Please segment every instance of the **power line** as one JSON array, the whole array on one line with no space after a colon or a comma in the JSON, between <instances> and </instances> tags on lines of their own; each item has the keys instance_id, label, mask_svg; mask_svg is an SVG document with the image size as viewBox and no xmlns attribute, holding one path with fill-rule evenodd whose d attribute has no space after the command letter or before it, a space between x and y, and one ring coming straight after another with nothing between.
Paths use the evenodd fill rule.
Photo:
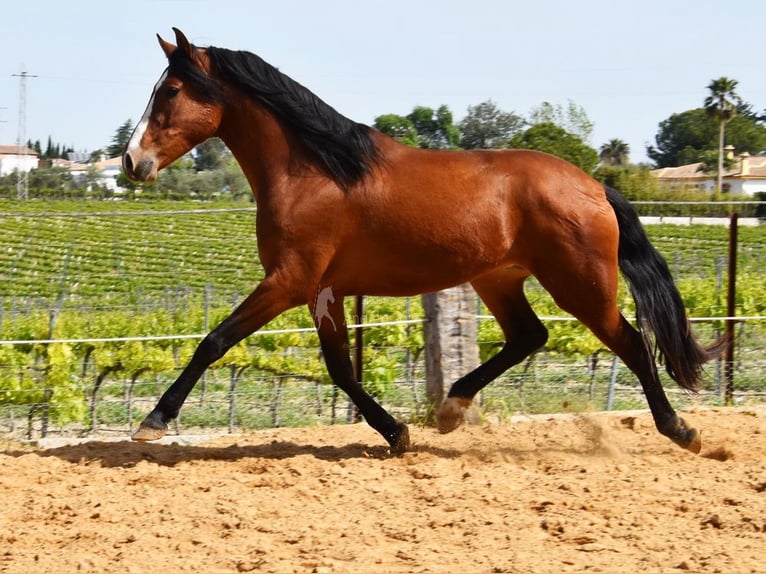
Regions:
<instances>
[{"instance_id":1,"label":"power line","mask_svg":"<svg viewBox=\"0 0 766 574\"><path fill-rule=\"evenodd\" d=\"M27 78L37 78L37 75L30 75L23 68L20 74L12 74L13 77L18 77L20 85L19 106L18 134L17 141L17 153L21 158L21 164L18 170L17 191L17 198L25 200L28 199L28 172L26 169L27 148L26 139L26 82Z\"/></svg>"}]
</instances>

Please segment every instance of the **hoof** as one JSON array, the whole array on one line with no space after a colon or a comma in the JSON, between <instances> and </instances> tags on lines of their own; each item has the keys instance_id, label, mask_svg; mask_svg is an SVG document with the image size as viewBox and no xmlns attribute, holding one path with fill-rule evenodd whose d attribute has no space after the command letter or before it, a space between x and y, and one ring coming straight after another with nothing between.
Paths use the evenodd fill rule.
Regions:
<instances>
[{"instance_id":1,"label":"hoof","mask_svg":"<svg viewBox=\"0 0 766 574\"><path fill-rule=\"evenodd\" d=\"M444 433L448 433L453 431L461 425L464 421L464 412L471 404L471 399L455 397L448 397L442 404L437 413L437 423L439 432Z\"/></svg>"},{"instance_id":2,"label":"hoof","mask_svg":"<svg viewBox=\"0 0 766 574\"><path fill-rule=\"evenodd\" d=\"M676 427L670 437L676 444L689 451L695 454L699 454L702 447L701 433L697 429L688 427L683 419L679 418Z\"/></svg>"},{"instance_id":3,"label":"hoof","mask_svg":"<svg viewBox=\"0 0 766 574\"><path fill-rule=\"evenodd\" d=\"M145 442L157 440L163 437L167 431L167 425L164 425L160 428L148 425L147 425L145 420L136 432L132 436L133 441Z\"/></svg>"},{"instance_id":4,"label":"hoof","mask_svg":"<svg viewBox=\"0 0 766 574\"><path fill-rule=\"evenodd\" d=\"M410 447L410 439L407 425L403 423L398 423L397 430L393 437L389 440L391 453L395 455L400 455L408 451Z\"/></svg>"},{"instance_id":5,"label":"hoof","mask_svg":"<svg viewBox=\"0 0 766 574\"><path fill-rule=\"evenodd\" d=\"M676 444L689 451L695 454L700 454L702 446L701 434L696 428L686 429L685 434L686 436L682 439L673 439Z\"/></svg>"}]
</instances>

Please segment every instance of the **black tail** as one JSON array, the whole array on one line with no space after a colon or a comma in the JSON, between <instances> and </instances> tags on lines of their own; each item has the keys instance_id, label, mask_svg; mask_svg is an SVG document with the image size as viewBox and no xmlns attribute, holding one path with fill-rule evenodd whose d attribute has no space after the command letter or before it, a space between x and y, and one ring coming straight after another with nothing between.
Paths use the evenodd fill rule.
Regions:
<instances>
[{"instance_id":1,"label":"black tail","mask_svg":"<svg viewBox=\"0 0 766 574\"><path fill-rule=\"evenodd\" d=\"M665 259L651 244L633 206L616 190L605 186L607 199L615 212L619 229L619 244L618 257L619 267L628 284L635 302L637 320L648 348L652 346L650 332L654 334L657 355L660 361L664 361L667 373L682 387L692 391L697 390L703 364L721 353L728 343L723 338L708 349L701 347L693 335L680 294L675 284Z\"/></svg>"}]
</instances>

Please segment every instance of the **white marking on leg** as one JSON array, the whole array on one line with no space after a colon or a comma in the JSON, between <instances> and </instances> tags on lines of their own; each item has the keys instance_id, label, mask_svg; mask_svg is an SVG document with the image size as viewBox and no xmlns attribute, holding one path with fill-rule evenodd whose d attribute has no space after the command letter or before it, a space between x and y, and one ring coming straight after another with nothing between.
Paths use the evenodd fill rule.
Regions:
<instances>
[{"instance_id":1,"label":"white marking on leg","mask_svg":"<svg viewBox=\"0 0 766 574\"><path fill-rule=\"evenodd\" d=\"M332 288L328 286L317 293L315 304L315 309L314 314L317 327L318 330L321 326L322 321L325 317L329 319L332 324L334 330L337 331L337 327L329 311L329 303L334 303L335 299Z\"/></svg>"}]
</instances>

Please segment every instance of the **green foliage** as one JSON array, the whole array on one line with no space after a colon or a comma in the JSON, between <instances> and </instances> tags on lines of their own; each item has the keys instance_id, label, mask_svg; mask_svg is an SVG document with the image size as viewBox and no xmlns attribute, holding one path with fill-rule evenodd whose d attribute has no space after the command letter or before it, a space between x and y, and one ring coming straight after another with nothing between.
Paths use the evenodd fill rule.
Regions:
<instances>
[{"instance_id":1,"label":"green foliage","mask_svg":"<svg viewBox=\"0 0 766 574\"><path fill-rule=\"evenodd\" d=\"M107 147L106 154L110 157L115 157L119 156L124 152L134 128L132 120L128 119L117 129L112 139L112 143Z\"/></svg>"},{"instance_id":2,"label":"green foliage","mask_svg":"<svg viewBox=\"0 0 766 574\"><path fill-rule=\"evenodd\" d=\"M613 139L605 144L603 144L599 150L599 157L603 166L608 166L612 167L629 165L628 158L630 151L629 145L624 141L617 139Z\"/></svg>"},{"instance_id":3,"label":"green foliage","mask_svg":"<svg viewBox=\"0 0 766 574\"><path fill-rule=\"evenodd\" d=\"M588 117L583 107L577 104L570 99L567 104L566 108L560 104L555 105L546 101L530 111L528 119L528 123L533 125L538 124L553 124L561 128L567 132L579 138L584 142L588 141L592 133L594 127L593 123Z\"/></svg>"},{"instance_id":4,"label":"green foliage","mask_svg":"<svg viewBox=\"0 0 766 574\"><path fill-rule=\"evenodd\" d=\"M641 200L649 200L661 197L661 188L656 178L651 174L651 170L646 166L640 166L628 164L623 166L607 165L600 165L593 173L594 177L606 185L618 190L628 199L632 201Z\"/></svg>"},{"instance_id":5,"label":"green foliage","mask_svg":"<svg viewBox=\"0 0 766 574\"><path fill-rule=\"evenodd\" d=\"M28 183L31 188L37 188L53 190L59 190L72 189L74 185L73 178L67 169L59 167L53 167L49 168L43 168L32 170L28 176Z\"/></svg>"},{"instance_id":6,"label":"green foliage","mask_svg":"<svg viewBox=\"0 0 766 574\"><path fill-rule=\"evenodd\" d=\"M376 117L373 124L376 129L401 143L414 147L418 147L418 134L414 124L409 118L395 114L385 114Z\"/></svg>"},{"instance_id":7,"label":"green foliage","mask_svg":"<svg viewBox=\"0 0 766 574\"><path fill-rule=\"evenodd\" d=\"M703 105L708 115L720 124L730 121L737 114L737 106L743 102L736 92L738 81L724 77L712 81L708 86L709 94L705 99Z\"/></svg>"},{"instance_id":8,"label":"green foliage","mask_svg":"<svg viewBox=\"0 0 766 574\"><path fill-rule=\"evenodd\" d=\"M245 211L163 215L162 209L198 209L198 203L156 203L150 215L126 217L96 215L24 217L42 211L101 212L102 202L0 202L0 212L17 214L3 217L4 234L0 238L0 338L18 340L57 339L63 342L47 345L34 343L0 346L0 404L30 409L35 417L62 422L89 422L91 397L95 394L107 401L92 412L95 421L125 421L127 416L116 404L135 382L135 396L155 396L165 388L191 356L201 335L225 317L262 276L253 238L254 213ZM264 328L265 332L248 338L210 368L211 392L227 392L230 378L240 376L252 402L262 410L242 404L236 407L237 424L272 424L282 407L269 401L288 400L289 384L277 393L271 381L306 381L303 392L316 392L318 404L332 394L309 313L303 307L281 315ZM647 231L653 243L667 256L691 316L723 316L722 290L715 273L727 251L726 227L648 226ZM406 371L423 350L421 324L372 327L364 329L364 385L383 401L398 400ZM763 228L741 228L737 309L738 315L763 315L766 310L762 265L766 244ZM578 361L597 356L604 347L578 321L545 321L551 335L545 352L558 361ZM370 323L423 317L418 300L365 298L364 321ZM504 338L495 320L483 320L478 328L481 357L485 360L500 348ZM534 309L541 316L563 315L537 282L530 280L526 291ZM227 416L202 403L184 411L186 422ZM69 343L64 340L165 335L186 335L185 339L110 341ZM113 212L146 211L146 203L124 202L109 206ZM633 301L621 285L620 305L627 317L633 314ZM528 390L533 388L520 367L511 376ZM545 410L544 402L532 404L527 394L520 405ZM348 323L354 323L352 299L346 299ZM313 414L303 411L293 419L311 422ZM57 309L53 323L49 313L40 309ZM106 390L110 381L121 391ZM46 414L38 409L39 404L48 404ZM507 409L519 408L512 400Z\"/></svg>"},{"instance_id":9,"label":"green foliage","mask_svg":"<svg viewBox=\"0 0 766 574\"><path fill-rule=\"evenodd\" d=\"M659 124L659 130L655 138L655 145L647 148L648 156L658 168L683 165L703 161L705 152L713 152L717 155L718 143L718 125L712 121L703 107L673 114ZM746 152L756 154L766 149L766 127L750 117L737 115L728 122L726 128L726 143L734 146L736 154Z\"/></svg>"},{"instance_id":10,"label":"green foliage","mask_svg":"<svg viewBox=\"0 0 766 574\"><path fill-rule=\"evenodd\" d=\"M151 211L145 211L148 204L137 202L117 202L109 204L109 212L126 214L142 210L143 216L122 217L111 215L67 216L67 213L103 212L105 205L99 202L10 202L0 202L0 212L18 214L2 219L3 233L0 239L0 295L34 297L52 301L63 295L85 300L134 297L162 299L167 297L169 286L180 284L202 295L206 285L226 298L230 292L243 294L253 289L259 270L254 230L255 218L253 211L237 211L206 214L161 213L165 210L178 210L178 203L153 202ZM39 211L61 212L61 217L35 217ZM180 206L192 210L197 209L199 204L192 202ZM242 208L241 204L220 203L220 207Z\"/></svg>"},{"instance_id":11,"label":"green foliage","mask_svg":"<svg viewBox=\"0 0 766 574\"><path fill-rule=\"evenodd\" d=\"M511 112L502 112L491 99L474 106L469 106L466 116L458 125L461 134L459 146L463 149L499 149L509 147L513 136L523 129L526 122L523 118Z\"/></svg>"},{"instance_id":12,"label":"green foliage","mask_svg":"<svg viewBox=\"0 0 766 574\"><path fill-rule=\"evenodd\" d=\"M85 412L85 404L79 380L75 375L76 367L75 353L73 347L67 343L45 345L32 343L28 345L0 346L0 404L25 405L47 405L46 418L60 424L81 420ZM3 325L2 337L17 340L29 340L46 339L48 335L48 317L39 313L21 318L9 325Z\"/></svg>"},{"instance_id":13,"label":"green foliage","mask_svg":"<svg viewBox=\"0 0 766 574\"><path fill-rule=\"evenodd\" d=\"M454 149L458 147L460 136L458 128L454 125L452 113L446 105L441 105L436 111L428 107L416 106L407 117L412 123L418 135L418 147L430 149Z\"/></svg>"},{"instance_id":14,"label":"green foliage","mask_svg":"<svg viewBox=\"0 0 766 574\"><path fill-rule=\"evenodd\" d=\"M73 149L59 143L54 143L51 137L49 136L45 150L42 149L40 140L33 141L29 140L27 143L27 147L37 152L40 159L44 160L57 159L67 159L67 154L73 151Z\"/></svg>"},{"instance_id":15,"label":"green foliage","mask_svg":"<svg viewBox=\"0 0 766 574\"><path fill-rule=\"evenodd\" d=\"M533 109L528 120L512 112L503 112L491 99L473 106L469 106L466 116L455 126L449 107L443 105L436 109L418 105L406 116L387 114L376 116L374 128L407 145L431 149L498 149L514 147L546 146L545 150L565 158L591 172L598 160L596 152L583 143L590 136L593 126L583 108L570 101L566 108L545 102L537 108ZM522 132L524 125L531 125L537 128L530 133Z\"/></svg>"},{"instance_id":16,"label":"green foliage","mask_svg":"<svg viewBox=\"0 0 766 574\"><path fill-rule=\"evenodd\" d=\"M525 131L513 137L511 141L512 148L532 149L552 154L568 161L589 173L593 171L599 162L598 152L583 142L581 138L566 131L562 128L552 123L540 123L534 125Z\"/></svg>"},{"instance_id":17,"label":"green foliage","mask_svg":"<svg viewBox=\"0 0 766 574\"><path fill-rule=\"evenodd\" d=\"M229 153L223 141L218 138L212 137L196 147L193 153L194 161L194 166L197 171L215 170L221 167Z\"/></svg>"}]
</instances>

